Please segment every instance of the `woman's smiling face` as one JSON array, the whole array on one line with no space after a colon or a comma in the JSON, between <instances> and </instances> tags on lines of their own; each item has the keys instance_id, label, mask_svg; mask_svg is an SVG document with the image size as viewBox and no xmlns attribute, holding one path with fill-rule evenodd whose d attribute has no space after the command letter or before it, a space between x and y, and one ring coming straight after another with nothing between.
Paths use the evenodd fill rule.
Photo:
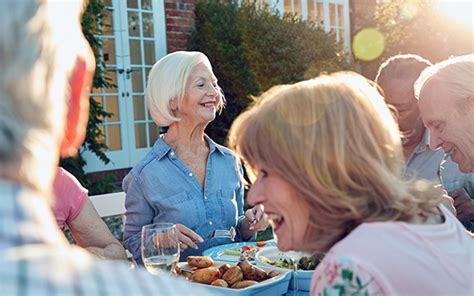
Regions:
<instances>
[{"instance_id":1,"label":"woman's smiling face","mask_svg":"<svg viewBox=\"0 0 474 296\"><path fill-rule=\"evenodd\" d=\"M279 175L264 168L258 169L258 175L248 194L248 201L250 205L262 204L269 217L274 233L277 237L278 248L283 251L294 250L301 250L301 246L305 244L305 240L310 216L310 208L308 204L294 187Z\"/></svg>"}]
</instances>

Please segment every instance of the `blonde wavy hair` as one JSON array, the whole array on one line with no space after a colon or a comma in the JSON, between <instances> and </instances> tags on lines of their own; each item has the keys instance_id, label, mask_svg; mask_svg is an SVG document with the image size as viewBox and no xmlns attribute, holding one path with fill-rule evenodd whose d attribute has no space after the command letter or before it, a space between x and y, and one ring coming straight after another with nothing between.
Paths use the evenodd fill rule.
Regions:
<instances>
[{"instance_id":1,"label":"blonde wavy hair","mask_svg":"<svg viewBox=\"0 0 474 296\"><path fill-rule=\"evenodd\" d=\"M278 174L294 187L310 207L312 214L308 223L307 240L304 247L309 251L324 252L362 223L380 221L408 221L418 215L434 213L442 198L442 192L430 183L418 181L405 181L404 176L405 166L398 127L382 97L366 79L356 73L341 72L293 84L274 87L256 99L256 104L239 116L231 127L229 139L230 145L244 160L252 172L263 164L268 171Z\"/></svg>"}]
</instances>

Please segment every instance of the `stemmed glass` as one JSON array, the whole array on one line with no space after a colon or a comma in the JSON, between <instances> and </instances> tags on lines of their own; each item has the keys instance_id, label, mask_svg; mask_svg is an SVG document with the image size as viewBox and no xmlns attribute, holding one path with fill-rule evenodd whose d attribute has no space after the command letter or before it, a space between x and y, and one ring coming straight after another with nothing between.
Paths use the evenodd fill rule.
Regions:
<instances>
[{"instance_id":1,"label":"stemmed glass","mask_svg":"<svg viewBox=\"0 0 474 296\"><path fill-rule=\"evenodd\" d=\"M293 295L298 295L298 289L299 291L298 282L298 272L297 274L298 267L298 263L299 259L303 256L303 253L294 251L287 251L289 252L285 252L285 256L289 258L290 262L292 263L293 273Z\"/></svg>"},{"instance_id":2,"label":"stemmed glass","mask_svg":"<svg viewBox=\"0 0 474 296\"><path fill-rule=\"evenodd\" d=\"M304 253L295 251L288 251L284 253L285 255L290 261L292 265L293 275L293 295L298 295L299 286L298 283L298 274L297 272L299 259L303 256L304 256ZM276 243L278 242L278 237L273 232L275 244Z\"/></svg>"},{"instance_id":3,"label":"stemmed glass","mask_svg":"<svg viewBox=\"0 0 474 296\"><path fill-rule=\"evenodd\" d=\"M157 223L155 224L146 225L142 227L141 240L141 253L143 262L147 270L152 274L159 274L162 272L166 272L171 273L179 260L180 252L178 232L175 224L167 223Z\"/></svg>"}]
</instances>

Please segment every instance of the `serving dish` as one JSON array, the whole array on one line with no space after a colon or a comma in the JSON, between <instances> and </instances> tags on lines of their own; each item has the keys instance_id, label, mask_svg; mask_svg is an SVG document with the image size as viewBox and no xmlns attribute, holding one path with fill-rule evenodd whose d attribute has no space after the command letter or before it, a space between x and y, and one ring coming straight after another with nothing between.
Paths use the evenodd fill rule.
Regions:
<instances>
[{"instance_id":1,"label":"serving dish","mask_svg":"<svg viewBox=\"0 0 474 296\"><path fill-rule=\"evenodd\" d=\"M241 289L234 289L214 286L192 282L195 284L215 295L236 296L242 296L255 295L259 296L278 295L283 295L287 293L291 277L291 270L282 270L275 268L258 266L262 269L268 272L277 270L280 274L276 276L249 287ZM191 270L194 268L186 262L179 262L178 267L184 270ZM218 267L229 262L214 261L216 267Z\"/></svg>"},{"instance_id":2,"label":"serving dish","mask_svg":"<svg viewBox=\"0 0 474 296\"><path fill-rule=\"evenodd\" d=\"M253 295L257 296L278 295L283 295L288 292L289 284L291 277L291 271L287 270L282 270L275 268L258 266L267 272L277 270L280 274L272 278L268 279L249 287L240 289L236 289L213 286L194 282L192 283L198 285L202 288L207 290L214 295L237 296L248 296ZM184 270L189 270L194 269L186 262L179 262L178 267ZM214 261L216 267L218 267L229 262Z\"/></svg>"},{"instance_id":3,"label":"serving dish","mask_svg":"<svg viewBox=\"0 0 474 296\"><path fill-rule=\"evenodd\" d=\"M292 269L279 267L269 264L268 260L275 262L285 260L289 260L289 257L285 253L281 251L276 247L269 246L271 247L262 248L256 255L255 264L260 267L272 267L279 271L286 270L291 270L292 277L290 282L289 289L295 289L294 275ZM315 270L296 270L296 276L298 283L298 290L303 291L310 291L311 285L311 280Z\"/></svg>"}]
</instances>

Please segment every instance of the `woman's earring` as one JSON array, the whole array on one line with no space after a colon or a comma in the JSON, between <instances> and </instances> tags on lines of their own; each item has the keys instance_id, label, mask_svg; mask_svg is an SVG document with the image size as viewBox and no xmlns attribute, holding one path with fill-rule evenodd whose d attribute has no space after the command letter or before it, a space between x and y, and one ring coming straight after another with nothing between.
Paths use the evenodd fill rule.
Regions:
<instances>
[{"instance_id":1,"label":"woman's earring","mask_svg":"<svg viewBox=\"0 0 474 296\"><path fill-rule=\"evenodd\" d=\"M175 100L173 100L170 102L170 106L172 111L176 111L178 109L176 104Z\"/></svg>"}]
</instances>

